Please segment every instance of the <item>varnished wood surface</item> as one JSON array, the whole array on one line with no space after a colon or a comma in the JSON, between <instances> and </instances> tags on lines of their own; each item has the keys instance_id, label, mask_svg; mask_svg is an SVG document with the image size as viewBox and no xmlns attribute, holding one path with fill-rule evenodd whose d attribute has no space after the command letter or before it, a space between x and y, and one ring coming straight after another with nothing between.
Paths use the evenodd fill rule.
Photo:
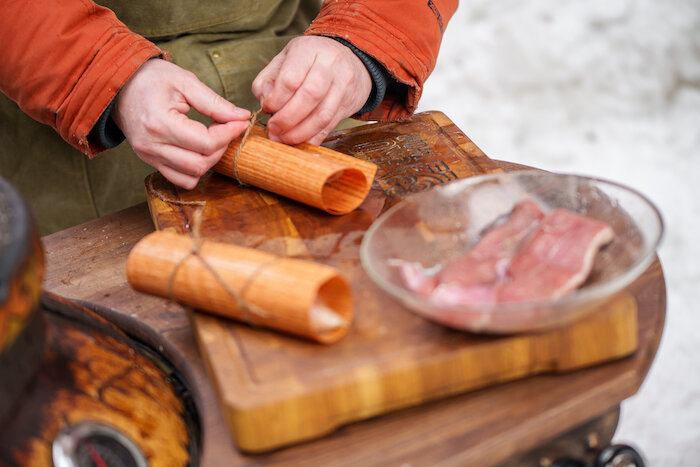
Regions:
<instances>
[{"instance_id":1,"label":"varnished wood surface","mask_svg":"<svg viewBox=\"0 0 700 467\"><path fill-rule=\"evenodd\" d=\"M354 320L347 335L333 346L321 346L265 329L264 319L254 319L259 326L249 327L230 319L221 319L198 311L192 315L193 328L237 447L247 452L262 452L324 435L344 424L494 384L539 373L568 371L629 355L637 348L636 301L628 295L620 296L583 321L545 332L505 336L485 336L451 331L415 315L374 285L360 264L359 251L361 237L377 217L406 196L458 178L500 171L443 113L417 114L410 122L367 125L335 134L324 143L378 165L377 177L366 201L356 210L340 218L220 176L209 176L195 190L184 192L154 173L146 183L151 215L162 236L172 238L171 229L181 234L182 248L169 247L165 237L149 246L169 257L169 267L157 261L128 266L128 274L152 278L161 284L160 296L170 296L166 287L174 264L189 255L192 232L196 230L201 238L247 248L228 256L222 251L215 259L221 274L225 274L227 258L246 258L245 251L274 254L278 265L282 258L299 258L335 268L351 283L355 304ZM220 310L205 307L218 294L208 288L218 286L214 277L186 279L180 272L173 293L180 296L190 289L193 300L181 302L220 313L234 298L221 289ZM256 276L270 284L286 284L287 289L302 287L289 284L295 279L273 274L272 265ZM281 290L271 294L283 301L294 300ZM147 250L141 243L132 258ZM201 262L190 258L190 263L201 267ZM255 297L251 286L245 296Z\"/></svg>"},{"instance_id":2,"label":"varnished wood surface","mask_svg":"<svg viewBox=\"0 0 700 467\"><path fill-rule=\"evenodd\" d=\"M628 290L638 303L638 350L630 357L610 363L559 375L543 375L503 384L388 414L369 420L350 424L323 438L263 455L244 455L234 447L194 338L187 315L182 308L166 300L134 292L126 282L125 267L127 254L137 241L154 229L148 209L144 204L43 238L47 254L46 289L65 296L89 301L110 307L109 319L164 353L191 384L200 411L203 443L201 460L203 465L355 465L476 465L485 466L497 464L604 413L637 391L646 374L657 349L664 323L666 299L662 268L657 260ZM384 181L384 191L404 189L400 172ZM492 164L485 156L470 160L478 173L480 164ZM507 170L520 168L500 161L498 167ZM471 153L484 155L474 146ZM471 145L467 139L460 144Z\"/></svg>"},{"instance_id":3,"label":"varnished wood surface","mask_svg":"<svg viewBox=\"0 0 700 467\"><path fill-rule=\"evenodd\" d=\"M0 466L53 466L52 448L57 435L65 429L88 422L105 424L125 434L137 447L151 466L169 467L189 463L191 441L196 436L187 422L188 417L181 396L172 385L167 373L117 328L89 309L79 304L45 294L38 315L45 324L45 332L37 334L44 344L39 367L13 406L10 419L3 423L0 432ZM98 459L110 463L111 457L102 458L96 450Z\"/></svg>"},{"instance_id":4,"label":"varnished wood surface","mask_svg":"<svg viewBox=\"0 0 700 467\"><path fill-rule=\"evenodd\" d=\"M665 319L666 297L662 268L657 259L629 289L639 302L639 349L630 358L562 375L543 375L508 383L385 415L372 420L351 424L324 438L264 455L244 455L234 447L200 355L186 314L182 308L166 300L137 293L126 284L125 268L127 255L137 241L154 230L146 203L43 238L47 256L46 289L64 296L94 302L114 309L110 319L163 352L192 384L202 423L202 465L216 466L225 461L232 465L329 465L398 465L409 462L412 466L445 465L495 465L515 454L525 452L542 442L599 415L636 392L644 379L658 347ZM502 168L513 169L513 165L498 163Z\"/></svg>"}]
</instances>

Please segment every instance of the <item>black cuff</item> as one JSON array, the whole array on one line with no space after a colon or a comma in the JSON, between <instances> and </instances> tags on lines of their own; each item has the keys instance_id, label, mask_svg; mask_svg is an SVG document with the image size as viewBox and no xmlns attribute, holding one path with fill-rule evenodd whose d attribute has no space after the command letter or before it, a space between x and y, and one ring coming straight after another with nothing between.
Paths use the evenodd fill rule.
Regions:
<instances>
[{"instance_id":1,"label":"black cuff","mask_svg":"<svg viewBox=\"0 0 700 467\"><path fill-rule=\"evenodd\" d=\"M383 65L376 60L347 41L338 37L329 37L335 40L350 48L366 67L372 79L373 83L372 90L365 104L357 113L358 114L369 112L377 108L384 99L388 86L393 80Z\"/></svg>"},{"instance_id":2,"label":"black cuff","mask_svg":"<svg viewBox=\"0 0 700 467\"><path fill-rule=\"evenodd\" d=\"M89 141L100 146L104 149L110 149L115 147L121 143L125 138L124 134L111 118L110 113L116 99L116 95L97 121L88 136Z\"/></svg>"}]
</instances>

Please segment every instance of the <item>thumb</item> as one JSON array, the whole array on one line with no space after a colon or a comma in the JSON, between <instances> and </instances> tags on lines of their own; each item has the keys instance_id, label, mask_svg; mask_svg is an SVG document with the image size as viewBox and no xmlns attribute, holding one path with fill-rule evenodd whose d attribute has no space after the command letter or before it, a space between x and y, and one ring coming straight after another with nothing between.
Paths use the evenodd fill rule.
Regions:
<instances>
[{"instance_id":1,"label":"thumb","mask_svg":"<svg viewBox=\"0 0 700 467\"><path fill-rule=\"evenodd\" d=\"M264 103L264 99L270 92L274 86L275 80L278 75L287 55L287 48L285 48L268 63L260 72L254 80L252 84L252 91L259 102Z\"/></svg>"},{"instance_id":2,"label":"thumb","mask_svg":"<svg viewBox=\"0 0 700 467\"><path fill-rule=\"evenodd\" d=\"M224 148L228 145L230 141L241 135L248 127L250 123L246 120L242 121L232 121L225 123L212 123L207 130L210 138L218 146L223 146Z\"/></svg>"},{"instance_id":3,"label":"thumb","mask_svg":"<svg viewBox=\"0 0 700 467\"><path fill-rule=\"evenodd\" d=\"M236 106L212 90L203 83L197 79L195 79L181 90L182 94L190 106L202 114L213 119L215 121L221 123L237 120L246 120L250 118L250 111Z\"/></svg>"}]
</instances>

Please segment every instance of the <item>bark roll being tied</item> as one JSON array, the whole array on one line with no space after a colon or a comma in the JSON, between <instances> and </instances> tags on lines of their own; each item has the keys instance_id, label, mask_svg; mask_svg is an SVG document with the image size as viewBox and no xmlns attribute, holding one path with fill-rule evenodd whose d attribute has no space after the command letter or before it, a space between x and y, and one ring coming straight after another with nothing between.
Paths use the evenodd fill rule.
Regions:
<instances>
[{"instance_id":1,"label":"bark roll being tied","mask_svg":"<svg viewBox=\"0 0 700 467\"><path fill-rule=\"evenodd\" d=\"M377 168L375 164L322 147L307 143L291 146L271 141L266 137L262 128L253 126L247 138L240 137L233 140L217 165L212 170L235 179L242 183L251 185L298 201L336 215L346 214L359 206L365 199L371 187Z\"/></svg>"}]
</instances>

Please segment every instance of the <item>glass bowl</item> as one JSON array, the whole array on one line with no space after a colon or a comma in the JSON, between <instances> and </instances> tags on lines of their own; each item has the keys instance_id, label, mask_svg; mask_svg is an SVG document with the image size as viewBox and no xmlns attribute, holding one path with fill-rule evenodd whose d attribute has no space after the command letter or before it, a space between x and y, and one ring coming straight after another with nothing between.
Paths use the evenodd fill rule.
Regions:
<instances>
[{"instance_id":1,"label":"glass bowl","mask_svg":"<svg viewBox=\"0 0 700 467\"><path fill-rule=\"evenodd\" d=\"M663 223L658 209L642 194L618 183L585 176L537 171L520 171L476 176L451 182L408 197L380 216L367 231L362 242L360 254L363 267L376 284L411 310L429 319L455 329L494 334L537 331L567 324L595 310L636 279L653 261L663 233ZM615 235L612 241L596 254L592 270L582 286L569 294L553 299L474 304L440 304L407 288L396 264L414 263L428 270L437 268L469 250L477 243L485 228L509 213L516 203L527 199L534 200L543 211L564 208L607 223L613 228Z\"/></svg>"}]
</instances>

